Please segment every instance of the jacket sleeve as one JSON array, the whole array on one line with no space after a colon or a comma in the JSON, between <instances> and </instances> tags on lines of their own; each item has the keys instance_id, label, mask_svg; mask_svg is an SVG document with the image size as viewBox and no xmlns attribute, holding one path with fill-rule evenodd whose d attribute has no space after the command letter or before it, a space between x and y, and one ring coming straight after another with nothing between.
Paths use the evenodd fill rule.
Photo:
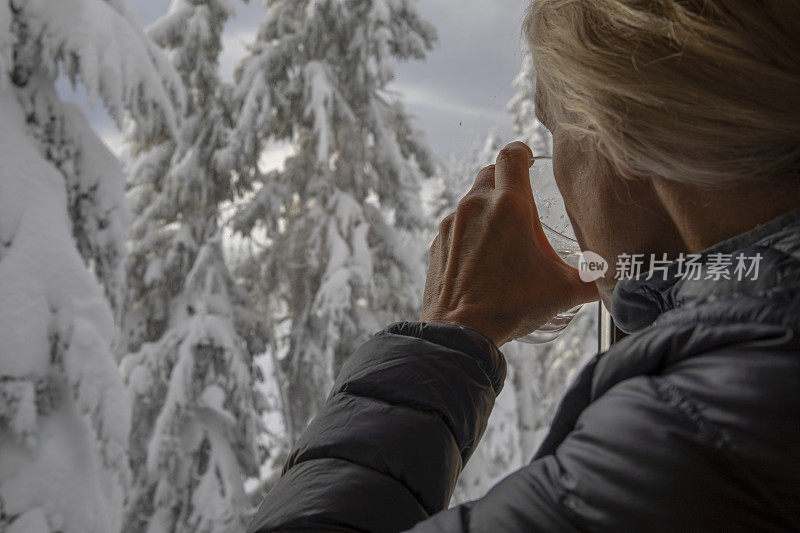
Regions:
<instances>
[{"instance_id":1,"label":"jacket sleeve","mask_svg":"<svg viewBox=\"0 0 800 533\"><path fill-rule=\"evenodd\" d=\"M396 323L376 335L359 348L345 363L327 400L296 445L285 466L282 477L264 499L248 530L257 533L280 530L351 531L401 531L446 508L460 471L478 444L507 372L503 355L489 338L472 329L452 324L426 323Z\"/></svg>"},{"instance_id":2,"label":"jacket sleeve","mask_svg":"<svg viewBox=\"0 0 800 533\"><path fill-rule=\"evenodd\" d=\"M605 391L595 388L592 363L583 370L562 402L550 435L535 461L505 478L482 498L444 511L461 467L466 462L480 438L506 369L503 357L490 341L476 332L459 327L434 324L401 324L392 326L362 346L346 364L325 407L309 427L288 462L284 476L268 496L254 520L254 531L292 530L385 532L409 530L415 533L626 531L791 531L792 517L785 517L759 476L754 476L733 441L727 423L743 406L753 402L752 395L740 398L714 397L704 402L695 390L719 389L719 379L730 379L730 363L705 370L699 358L671 368L669 374L625 377ZM690 378L699 373L712 381L695 386Z\"/></svg>"}]
</instances>

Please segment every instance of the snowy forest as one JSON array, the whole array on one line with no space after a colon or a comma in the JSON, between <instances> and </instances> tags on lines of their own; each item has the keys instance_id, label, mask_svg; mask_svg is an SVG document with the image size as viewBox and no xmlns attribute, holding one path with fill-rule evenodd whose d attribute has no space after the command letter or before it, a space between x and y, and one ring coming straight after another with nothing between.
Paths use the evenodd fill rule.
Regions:
<instances>
[{"instance_id":1,"label":"snowy forest","mask_svg":"<svg viewBox=\"0 0 800 533\"><path fill-rule=\"evenodd\" d=\"M453 210L478 173L509 140L490 130L466 152L447 156L434 150L397 91L390 90L400 63L425 60L438 43L437 30L415 0L264 0L258 29L228 81L221 74L222 33L237 8L236 0L170 0L156 21L143 27L131 0L0 0L0 377L0 531L11 533L92 533L243 532L259 502L274 483L293 444L322 404L343 361L370 335L393 322L419 319L429 245L441 219ZM596 307L587 305L562 337L545 345L507 344L509 375L480 446L461 475L452 503L481 497L492 484L530 460L571 376L596 349ZM524 54L507 108L518 136L540 154L550 151L549 135L533 115L533 62ZM56 83L65 78L107 112L123 136L125 149L120 156L107 147L80 107L61 98ZM264 165L263 153L278 145L290 147L281 165Z\"/></svg>"}]
</instances>

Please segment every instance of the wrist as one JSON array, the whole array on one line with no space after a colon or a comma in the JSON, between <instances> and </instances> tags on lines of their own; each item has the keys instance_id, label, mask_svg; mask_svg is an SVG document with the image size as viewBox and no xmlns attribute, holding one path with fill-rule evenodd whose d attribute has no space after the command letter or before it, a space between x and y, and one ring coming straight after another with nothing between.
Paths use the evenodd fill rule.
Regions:
<instances>
[{"instance_id":1,"label":"wrist","mask_svg":"<svg viewBox=\"0 0 800 533\"><path fill-rule=\"evenodd\" d=\"M420 321L429 323L433 322L437 323L452 324L466 327L476 331L492 340L496 346L500 346L503 340L502 335L489 325L485 319L478 318L474 314L462 309L454 309L456 310L436 311L423 312Z\"/></svg>"}]
</instances>

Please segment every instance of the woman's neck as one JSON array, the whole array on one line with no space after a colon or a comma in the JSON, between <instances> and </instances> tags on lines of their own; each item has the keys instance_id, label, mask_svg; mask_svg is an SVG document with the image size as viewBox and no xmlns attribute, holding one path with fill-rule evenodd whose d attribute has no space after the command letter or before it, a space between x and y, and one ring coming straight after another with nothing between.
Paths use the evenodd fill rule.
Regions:
<instances>
[{"instance_id":1,"label":"woman's neck","mask_svg":"<svg viewBox=\"0 0 800 533\"><path fill-rule=\"evenodd\" d=\"M696 253L717 243L745 232L776 217L800 207L800 178L793 185L781 185L751 184L723 190L711 190L689 185L661 180L655 184L656 191L682 238L687 253Z\"/></svg>"}]
</instances>

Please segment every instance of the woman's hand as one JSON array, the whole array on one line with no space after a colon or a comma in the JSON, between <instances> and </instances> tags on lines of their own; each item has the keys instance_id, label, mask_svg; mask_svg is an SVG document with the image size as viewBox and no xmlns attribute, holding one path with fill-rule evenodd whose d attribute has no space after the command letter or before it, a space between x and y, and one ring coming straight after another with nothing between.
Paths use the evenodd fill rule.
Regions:
<instances>
[{"instance_id":1,"label":"woman's hand","mask_svg":"<svg viewBox=\"0 0 800 533\"><path fill-rule=\"evenodd\" d=\"M595 284L581 281L577 270L565 264L557 255L548 242L541 227L533 198L528 173L533 158L530 149L520 141L506 146L499 154L495 165L484 168L478 175L473 187L460 202L455 212L444 219L430 250L430 262L424 294L421 321L455 323L473 328L491 337L498 346L534 331L557 313L598 298Z\"/></svg>"}]
</instances>

